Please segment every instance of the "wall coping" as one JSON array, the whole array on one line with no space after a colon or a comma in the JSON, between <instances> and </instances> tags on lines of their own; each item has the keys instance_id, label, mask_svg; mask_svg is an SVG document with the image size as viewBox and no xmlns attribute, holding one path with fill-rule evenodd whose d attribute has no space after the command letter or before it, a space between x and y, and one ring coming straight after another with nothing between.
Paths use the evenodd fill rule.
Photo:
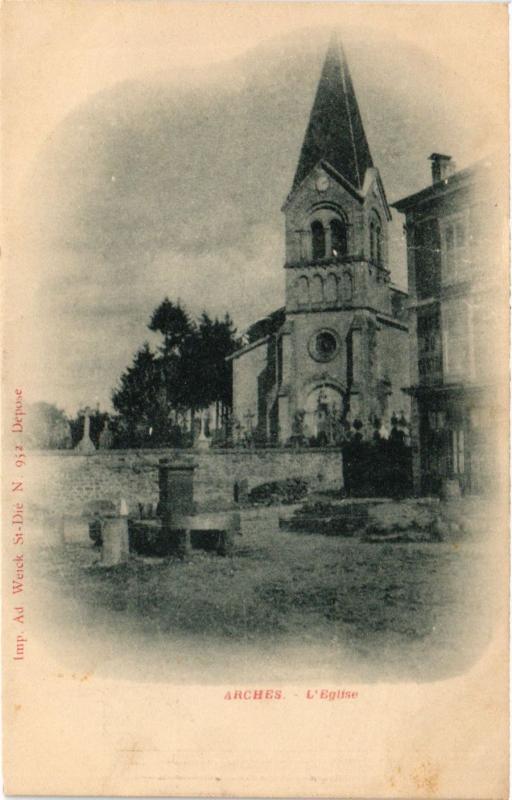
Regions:
<instances>
[{"instance_id":1,"label":"wall coping","mask_svg":"<svg viewBox=\"0 0 512 800\"><path fill-rule=\"evenodd\" d=\"M296 448L292 447L246 448L213 448L205 450L197 448L165 448L143 449L101 449L88 453L78 452L73 449L28 450L29 456L44 457L60 456L74 458L102 458L114 455L119 457L130 456L146 457L151 456L164 456L170 454L182 454L189 457L195 457L203 455L235 455L256 456L260 454L294 455L301 454L316 454L320 455L335 454L341 454L343 449L339 446L331 447L302 447Z\"/></svg>"}]
</instances>

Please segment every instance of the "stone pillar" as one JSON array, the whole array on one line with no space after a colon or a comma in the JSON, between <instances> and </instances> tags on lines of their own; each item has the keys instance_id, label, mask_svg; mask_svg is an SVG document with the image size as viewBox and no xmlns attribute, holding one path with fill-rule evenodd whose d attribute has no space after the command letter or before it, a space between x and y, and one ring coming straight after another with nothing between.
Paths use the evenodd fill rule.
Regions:
<instances>
[{"instance_id":1,"label":"stone pillar","mask_svg":"<svg viewBox=\"0 0 512 800\"><path fill-rule=\"evenodd\" d=\"M120 506L120 512L119 516L109 516L104 518L102 529L102 553L101 566L106 567L110 567L118 565L127 561L129 557L129 542L128 531L127 508L126 502L122 500Z\"/></svg>"},{"instance_id":2,"label":"stone pillar","mask_svg":"<svg viewBox=\"0 0 512 800\"><path fill-rule=\"evenodd\" d=\"M282 365L281 386L287 386L291 383L293 371L292 368L292 349L291 332L289 324L287 322L288 330L284 331L281 338L282 360Z\"/></svg>"},{"instance_id":3,"label":"stone pillar","mask_svg":"<svg viewBox=\"0 0 512 800\"><path fill-rule=\"evenodd\" d=\"M177 516L194 514L195 508L193 486L195 464L186 463L170 462L166 459L161 459L159 463L159 504L163 530L170 543L170 551L183 558L188 553L190 541L189 531L176 528L175 520Z\"/></svg>"},{"instance_id":4,"label":"stone pillar","mask_svg":"<svg viewBox=\"0 0 512 800\"><path fill-rule=\"evenodd\" d=\"M331 257L333 252L332 237L332 232L329 224L325 230L325 254L327 257Z\"/></svg>"},{"instance_id":5,"label":"stone pillar","mask_svg":"<svg viewBox=\"0 0 512 800\"><path fill-rule=\"evenodd\" d=\"M352 330L352 353L353 375L353 385L355 389L359 391L363 380L363 371L362 358L363 354L362 345L362 331L359 327Z\"/></svg>"},{"instance_id":6,"label":"stone pillar","mask_svg":"<svg viewBox=\"0 0 512 800\"><path fill-rule=\"evenodd\" d=\"M282 444L286 443L292 434L292 429L290 417L289 398L286 394L278 397L278 409L279 431L279 443Z\"/></svg>"},{"instance_id":7,"label":"stone pillar","mask_svg":"<svg viewBox=\"0 0 512 800\"><path fill-rule=\"evenodd\" d=\"M280 377L280 383L278 399L278 405L279 443L283 444L288 441L292 434L292 420L291 418L292 410L290 402L290 393L296 378L293 369L292 332L293 328L291 323L287 322L281 338L281 361L282 369Z\"/></svg>"},{"instance_id":8,"label":"stone pillar","mask_svg":"<svg viewBox=\"0 0 512 800\"><path fill-rule=\"evenodd\" d=\"M375 391L375 376L373 372L373 348L377 333L374 329L374 318L367 312L360 310L355 313L354 320L351 330L352 360L351 415L352 420L358 418L366 424L372 410L371 401ZM357 396L352 398L352 394Z\"/></svg>"},{"instance_id":9,"label":"stone pillar","mask_svg":"<svg viewBox=\"0 0 512 800\"><path fill-rule=\"evenodd\" d=\"M234 484L234 489L233 494L234 498L234 502L239 505L247 505L248 501L248 480L245 478L237 480Z\"/></svg>"}]
</instances>

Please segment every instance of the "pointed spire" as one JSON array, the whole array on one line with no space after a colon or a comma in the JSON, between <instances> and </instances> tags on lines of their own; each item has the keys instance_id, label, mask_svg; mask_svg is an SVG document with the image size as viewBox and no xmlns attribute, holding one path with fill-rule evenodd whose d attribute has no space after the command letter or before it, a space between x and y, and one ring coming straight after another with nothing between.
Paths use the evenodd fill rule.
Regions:
<instances>
[{"instance_id":1,"label":"pointed spire","mask_svg":"<svg viewBox=\"0 0 512 800\"><path fill-rule=\"evenodd\" d=\"M348 66L343 49L336 36L333 36L329 45L312 109L293 184L292 191L300 184L315 165L322 159L335 168L356 190L361 190L367 168L373 165Z\"/></svg>"}]
</instances>

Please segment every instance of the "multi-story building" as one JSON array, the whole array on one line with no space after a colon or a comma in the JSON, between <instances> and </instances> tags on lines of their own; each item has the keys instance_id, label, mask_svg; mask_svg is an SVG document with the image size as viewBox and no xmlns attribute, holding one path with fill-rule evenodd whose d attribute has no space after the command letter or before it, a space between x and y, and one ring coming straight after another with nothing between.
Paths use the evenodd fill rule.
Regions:
<instances>
[{"instance_id":1,"label":"multi-story building","mask_svg":"<svg viewBox=\"0 0 512 800\"><path fill-rule=\"evenodd\" d=\"M405 214L408 258L410 363L415 490L421 493L438 493L450 481L452 490L459 485L462 492L479 492L496 479L498 455L504 451L500 444L507 432L507 318L508 256L506 239L507 199L499 171L488 161L457 172L449 156L434 153L430 158L432 163L432 185L392 205Z\"/></svg>"}]
</instances>

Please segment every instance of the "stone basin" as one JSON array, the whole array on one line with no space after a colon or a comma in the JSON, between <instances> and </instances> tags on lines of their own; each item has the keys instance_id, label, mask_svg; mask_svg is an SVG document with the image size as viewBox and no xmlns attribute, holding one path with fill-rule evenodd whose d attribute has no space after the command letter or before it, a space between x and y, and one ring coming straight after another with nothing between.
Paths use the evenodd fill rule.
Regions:
<instances>
[{"instance_id":1,"label":"stone basin","mask_svg":"<svg viewBox=\"0 0 512 800\"><path fill-rule=\"evenodd\" d=\"M184 532L186 536L185 549L201 549L211 551L215 551L220 555L231 555L234 547L234 536L240 532L240 514L236 512L217 513L213 512L194 514L180 514L172 515L170 528L164 526L161 519L143 520L129 520L128 525L129 533L130 551L147 556L165 556L173 553L176 545L176 532Z\"/></svg>"}]
</instances>

